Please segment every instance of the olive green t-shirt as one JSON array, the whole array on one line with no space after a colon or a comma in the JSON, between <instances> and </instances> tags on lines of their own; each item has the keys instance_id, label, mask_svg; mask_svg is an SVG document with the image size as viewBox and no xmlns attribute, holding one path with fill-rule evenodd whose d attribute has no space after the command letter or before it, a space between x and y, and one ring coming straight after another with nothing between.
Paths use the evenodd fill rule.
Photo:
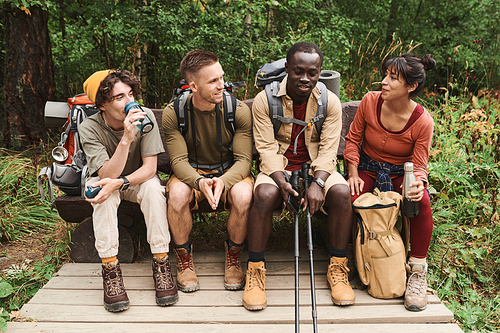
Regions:
<instances>
[{"instance_id":1,"label":"olive green t-shirt","mask_svg":"<svg viewBox=\"0 0 500 333\"><path fill-rule=\"evenodd\" d=\"M102 116L102 110L84 120L80 125L79 130L82 147L86 155L88 167L88 174L91 176L96 176L98 171L113 155L123 135L124 131L115 131L106 124ZM164 152L164 149L156 119L152 111L144 107L143 109L154 124L153 130L145 134L141 134L138 130L133 141L130 146L127 161L121 176L125 176L131 174L142 166L142 157L146 157L156 155Z\"/></svg>"},{"instance_id":2,"label":"olive green t-shirt","mask_svg":"<svg viewBox=\"0 0 500 333\"><path fill-rule=\"evenodd\" d=\"M172 102L163 110L162 122L165 138L165 146L169 155L172 169L175 175L183 182L194 188L196 179L200 177L195 168L191 166L190 162L196 165L219 164L221 160L221 152L219 148L216 121L216 108L209 111L201 111L195 108L193 109L195 124L197 145L195 149L191 125L191 113L189 109L192 95L189 95L186 101L188 108L186 115L186 121L188 129L184 138L179 129L177 117ZM224 182L227 191L235 184L250 175L252 164L252 120L251 111L245 103L239 102L235 110L235 132L233 137L224 124L223 102L220 106L220 122L222 141L222 162L234 159L234 164L220 177ZM228 149L232 142L232 152Z\"/></svg>"}]
</instances>

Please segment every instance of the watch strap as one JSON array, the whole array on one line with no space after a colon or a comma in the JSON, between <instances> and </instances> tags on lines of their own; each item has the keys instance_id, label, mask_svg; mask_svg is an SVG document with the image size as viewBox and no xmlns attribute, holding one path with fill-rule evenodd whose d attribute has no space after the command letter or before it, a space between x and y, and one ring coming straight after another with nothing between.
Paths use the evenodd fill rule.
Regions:
<instances>
[{"instance_id":1,"label":"watch strap","mask_svg":"<svg viewBox=\"0 0 500 333\"><path fill-rule=\"evenodd\" d=\"M321 178L313 178L312 181L316 183L322 188L324 188L325 184L325 180L324 182Z\"/></svg>"},{"instance_id":2,"label":"watch strap","mask_svg":"<svg viewBox=\"0 0 500 333\"><path fill-rule=\"evenodd\" d=\"M130 183L126 177L123 176L119 178L124 181L124 182L122 186L120 187L120 191L122 191L127 190L130 184Z\"/></svg>"}]
</instances>

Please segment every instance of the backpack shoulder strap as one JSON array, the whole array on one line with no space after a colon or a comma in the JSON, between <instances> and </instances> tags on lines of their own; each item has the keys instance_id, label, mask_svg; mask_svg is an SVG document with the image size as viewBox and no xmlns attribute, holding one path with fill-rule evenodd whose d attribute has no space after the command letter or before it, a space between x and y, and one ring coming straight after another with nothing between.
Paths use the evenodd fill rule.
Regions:
<instances>
[{"instance_id":1,"label":"backpack shoulder strap","mask_svg":"<svg viewBox=\"0 0 500 333\"><path fill-rule=\"evenodd\" d=\"M188 128L188 124L186 120L187 108L187 98L190 92L186 91L185 91L177 97L174 101L174 109L177 117L178 125L180 131L183 136L185 136L187 132Z\"/></svg>"},{"instance_id":2,"label":"backpack shoulder strap","mask_svg":"<svg viewBox=\"0 0 500 333\"><path fill-rule=\"evenodd\" d=\"M283 115L283 111L282 102L281 98L277 96L279 89L279 81L273 81L265 86L265 89L268 102L269 110L269 115L271 119L273 125L274 135L278 133L281 123L280 119Z\"/></svg>"},{"instance_id":3,"label":"backpack shoulder strap","mask_svg":"<svg viewBox=\"0 0 500 333\"><path fill-rule=\"evenodd\" d=\"M322 82L318 81L317 84L318 88L320 89L321 93L320 97L318 101L318 106L316 116L319 119L315 123L316 128L319 136L320 135L321 135L322 126L327 114L327 110L328 92L326 87Z\"/></svg>"},{"instance_id":4,"label":"backpack shoulder strap","mask_svg":"<svg viewBox=\"0 0 500 333\"><path fill-rule=\"evenodd\" d=\"M233 137L236 129L235 122L235 111L238 104L239 103L234 95L226 90L223 91L224 100L223 98L224 120L226 128L230 131L230 132Z\"/></svg>"}]
</instances>

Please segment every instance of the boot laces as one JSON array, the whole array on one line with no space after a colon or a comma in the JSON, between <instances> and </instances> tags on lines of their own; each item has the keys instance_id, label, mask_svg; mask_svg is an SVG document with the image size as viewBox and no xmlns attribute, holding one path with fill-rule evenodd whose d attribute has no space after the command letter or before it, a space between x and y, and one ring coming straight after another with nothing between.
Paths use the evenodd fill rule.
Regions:
<instances>
[{"instance_id":1,"label":"boot laces","mask_svg":"<svg viewBox=\"0 0 500 333\"><path fill-rule=\"evenodd\" d=\"M118 295L124 292L125 292L125 290L121 276L119 269L118 271L118 266L114 266L114 267L109 266L105 268L105 283L107 287L108 293L110 295Z\"/></svg>"},{"instance_id":2,"label":"boot laces","mask_svg":"<svg viewBox=\"0 0 500 333\"><path fill-rule=\"evenodd\" d=\"M426 273L425 271L423 272L412 272L408 278L407 293L416 295L423 296L426 294L427 287L426 282Z\"/></svg>"},{"instance_id":3,"label":"boot laces","mask_svg":"<svg viewBox=\"0 0 500 333\"><path fill-rule=\"evenodd\" d=\"M241 266L241 258L240 253L235 253L231 251L228 248L226 257L227 259L227 264L228 268L231 267L235 266L237 267Z\"/></svg>"},{"instance_id":4,"label":"boot laces","mask_svg":"<svg viewBox=\"0 0 500 333\"><path fill-rule=\"evenodd\" d=\"M248 284L248 289L250 290L256 287L260 288L262 290L266 289L265 288L265 271L261 269L250 269L249 279Z\"/></svg>"},{"instance_id":5,"label":"boot laces","mask_svg":"<svg viewBox=\"0 0 500 333\"><path fill-rule=\"evenodd\" d=\"M188 269L194 270L194 267L191 254L189 253L190 254L182 255L178 255L178 259L177 262L179 269L183 272Z\"/></svg>"},{"instance_id":6,"label":"boot laces","mask_svg":"<svg viewBox=\"0 0 500 333\"><path fill-rule=\"evenodd\" d=\"M162 289L171 288L173 287L173 280L168 277L172 275L171 274L170 265L167 265L167 260L154 260L154 276L157 283L157 287Z\"/></svg>"},{"instance_id":7,"label":"boot laces","mask_svg":"<svg viewBox=\"0 0 500 333\"><path fill-rule=\"evenodd\" d=\"M349 268L342 263L337 263L335 262L329 265L329 269L331 276L332 276L334 285L341 283L348 284L348 276Z\"/></svg>"}]
</instances>

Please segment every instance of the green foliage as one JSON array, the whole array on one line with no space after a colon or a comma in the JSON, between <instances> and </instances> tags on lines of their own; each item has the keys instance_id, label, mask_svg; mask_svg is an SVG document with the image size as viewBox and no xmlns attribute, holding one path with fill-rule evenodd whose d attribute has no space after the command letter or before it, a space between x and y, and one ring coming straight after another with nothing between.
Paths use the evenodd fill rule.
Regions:
<instances>
[{"instance_id":1,"label":"green foliage","mask_svg":"<svg viewBox=\"0 0 500 333\"><path fill-rule=\"evenodd\" d=\"M500 329L500 311L498 294L500 290L500 271L498 267L500 254L500 221L499 212L500 196L498 190L500 178L500 123L498 119L499 101L489 94L485 97L468 101L466 97L460 98L447 95L439 106L428 105L435 121L435 135L428 168L434 194L432 202L434 222L433 240L429 253L430 270L429 283L442 299L446 302L466 331L490 332Z\"/></svg>"},{"instance_id":2,"label":"green foliage","mask_svg":"<svg viewBox=\"0 0 500 333\"><path fill-rule=\"evenodd\" d=\"M24 236L39 231L50 233L55 231L56 223L60 219L56 211L51 211L47 202L41 202L39 197L36 179L38 174L38 161L37 154L48 155L43 149L27 149L23 154L0 149L0 182L2 186L0 190L0 204L2 208L0 215L0 241L23 240ZM6 322L10 320L9 312L20 309L57 271L62 263L62 259L67 255L70 234L66 234L66 238L62 242L54 240L48 236L44 243L51 245L49 252L41 261L33 263L27 260L20 265L14 265L0 273L0 330L5 331L7 327Z\"/></svg>"},{"instance_id":3,"label":"green foliage","mask_svg":"<svg viewBox=\"0 0 500 333\"><path fill-rule=\"evenodd\" d=\"M86 0L80 1L66 0L59 3L51 13L49 27L51 34L58 98L62 99L82 91L83 82L92 72L105 68L125 68L140 76L143 86L143 95L138 98L144 100L147 106L160 107L169 101L172 91L180 79L179 64L185 53L198 47L217 53L226 73L226 80L247 81L247 91L241 91L239 98L252 98L258 91L253 85L255 73L262 64L285 56L288 48L296 41L309 40L320 44L325 54L324 68L336 69L349 44L347 37L351 26L350 20L336 11L332 3L317 0L304 2L294 1L230 1L215 0L207 2L197 1L166 1L151 0L146 2L128 1L98 3Z\"/></svg>"},{"instance_id":4,"label":"green foliage","mask_svg":"<svg viewBox=\"0 0 500 333\"><path fill-rule=\"evenodd\" d=\"M7 240L11 241L20 239L23 234L28 234L37 230L46 230L54 226L58 215L56 211L52 211L47 204L41 204L37 187L35 186L37 178L37 167L36 162L25 155L16 153L12 154L5 150L0 150L0 184L2 184L0 191L0 204L2 208L0 215L0 240L3 241Z\"/></svg>"}]
</instances>

